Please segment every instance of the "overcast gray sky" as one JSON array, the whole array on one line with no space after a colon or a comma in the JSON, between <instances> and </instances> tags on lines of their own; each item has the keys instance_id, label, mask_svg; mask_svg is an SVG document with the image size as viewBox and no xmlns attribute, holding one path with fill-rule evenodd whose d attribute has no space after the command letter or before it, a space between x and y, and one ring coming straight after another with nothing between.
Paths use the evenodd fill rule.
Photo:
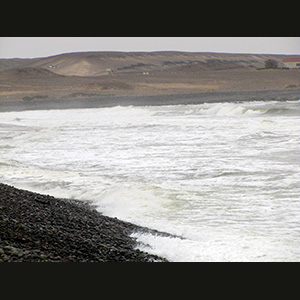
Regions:
<instances>
[{"instance_id":1,"label":"overcast gray sky","mask_svg":"<svg viewBox=\"0 0 300 300\"><path fill-rule=\"evenodd\" d=\"M24 58L45 57L63 53L89 51L162 51L167 50L197 52L214 52L237 53L294 54L300 55L300 37L0 37L0 58Z\"/></svg>"}]
</instances>

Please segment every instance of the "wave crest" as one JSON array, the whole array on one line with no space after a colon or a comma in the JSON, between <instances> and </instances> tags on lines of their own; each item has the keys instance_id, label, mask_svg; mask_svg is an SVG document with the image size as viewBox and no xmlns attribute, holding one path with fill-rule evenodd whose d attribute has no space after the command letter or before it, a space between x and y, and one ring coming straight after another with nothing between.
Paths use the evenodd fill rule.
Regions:
<instances>
[{"instance_id":1,"label":"wave crest","mask_svg":"<svg viewBox=\"0 0 300 300\"><path fill-rule=\"evenodd\" d=\"M214 116L242 116L267 115L272 115L295 116L300 116L300 102L274 102L265 104L252 102L253 103L225 103L209 104L205 104L200 108L193 109L185 112L188 114L209 115Z\"/></svg>"}]
</instances>

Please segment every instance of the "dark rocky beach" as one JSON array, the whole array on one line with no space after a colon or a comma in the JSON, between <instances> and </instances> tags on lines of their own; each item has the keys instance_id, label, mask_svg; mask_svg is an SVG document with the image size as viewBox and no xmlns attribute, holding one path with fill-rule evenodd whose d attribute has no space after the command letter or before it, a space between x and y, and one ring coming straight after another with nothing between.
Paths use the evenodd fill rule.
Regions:
<instances>
[{"instance_id":1,"label":"dark rocky beach","mask_svg":"<svg viewBox=\"0 0 300 300\"><path fill-rule=\"evenodd\" d=\"M166 260L135 249L136 241L129 236L134 232L141 231L156 234L165 234L102 215L88 204L81 201L62 199L57 199L51 196L38 194L23 190L17 189L8 185L0 184L0 262L118 262L122 261L141 262L162 261ZM15 111L51 109L91 108L134 105L132 106L155 105L179 105L224 102L261 101L272 101L299 100L300 96L300 89L282 90L213 92L182 94L131 96L115 96L111 95L96 97L76 99L53 99L41 100L0 102L0 111Z\"/></svg>"},{"instance_id":2,"label":"dark rocky beach","mask_svg":"<svg viewBox=\"0 0 300 300\"><path fill-rule=\"evenodd\" d=\"M185 53L172 52L132 53L99 52L95 53L70 53L51 57L24 60L16 59L1 59L0 64L0 112L35 110L95 108L121 106L193 105L207 103L256 101L281 101L292 100L296 101L300 99L299 69L290 70L284 69L282 61L287 56L210 53ZM105 216L98 212L87 202L55 198L19 189L0 183L0 262L146 262L166 260L136 249L136 241L129 236L135 232L149 232L153 234L168 235L123 221ZM275 69L265 69L264 64L267 59L275 59L280 67Z\"/></svg>"},{"instance_id":3,"label":"dark rocky beach","mask_svg":"<svg viewBox=\"0 0 300 300\"><path fill-rule=\"evenodd\" d=\"M57 199L51 196L39 194L15 188L4 184L0 184L0 262L152 262L156 261L161 262L166 260L135 249L136 241L129 236L134 232L141 231L156 234L164 234L110 217L104 216L95 210L90 204L75 200Z\"/></svg>"}]
</instances>

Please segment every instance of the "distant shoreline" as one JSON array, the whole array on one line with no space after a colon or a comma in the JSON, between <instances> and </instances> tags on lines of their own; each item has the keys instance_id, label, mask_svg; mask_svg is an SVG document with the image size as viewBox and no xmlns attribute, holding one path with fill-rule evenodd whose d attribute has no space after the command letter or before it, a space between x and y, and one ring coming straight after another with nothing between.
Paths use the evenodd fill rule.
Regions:
<instances>
[{"instance_id":1,"label":"distant shoreline","mask_svg":"<svg viewBox=\"0 0 300 300\"><path fill-rule=\"evenodd\" d=\"M234 102L257 101L273 101L300 100L300 89L292 88L294 89L268 90L234 91L225 91L178 94L146 95L142 96L130 96L108 95L101 95L92 97L82 98L50 99L36 99L29 101L0 101L0 112L35 110L66 109L98 108L120 106L152 106L175 105L193 105L207 103Z\"/></svg>"},{"instance_id":2,"label":"distant shoreline","mask_svg":"<svg viewBox=\"0 0 300 300\"><path fill-rule=\"evenodd\" d=\"M12 110L43 109L85 108L106 107L120 105L156 105L197 104L207 102L238 101L258 100L266 101L277 97L276 93L300 99L300 86L299 81L300 69L288 69L284 68L283 60L287 58L295 58L295 55L278 55L219 53L193 53L164 51L160 52L133 53L122 52L88 52L68 53L31 60L10 59L6 60L0 60L0 105ZM266 67L267 60L271 60L275 63L273 68Z\"/></svg>"}]
</instances>

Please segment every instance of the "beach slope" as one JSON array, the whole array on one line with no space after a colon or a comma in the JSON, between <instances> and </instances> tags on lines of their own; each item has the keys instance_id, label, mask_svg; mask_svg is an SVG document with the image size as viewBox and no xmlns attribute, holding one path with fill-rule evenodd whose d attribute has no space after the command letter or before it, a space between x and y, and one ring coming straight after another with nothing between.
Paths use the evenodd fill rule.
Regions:
<instances>
[{"instance_id":1,"label":"beach slope","mask_svg":"<svg viewBox=\"0 0 300 300\"><path fill-rule=\"evenodd\" d=\"M141 231L147 231L147 229L117 219L104 216L92 208L89 204L79 201L60 199L15 188L11 186L0 184L0 262L148 262L165 260L136 249L136 241L129 236L134 232Z\"/></svg>"}]
</instances>

